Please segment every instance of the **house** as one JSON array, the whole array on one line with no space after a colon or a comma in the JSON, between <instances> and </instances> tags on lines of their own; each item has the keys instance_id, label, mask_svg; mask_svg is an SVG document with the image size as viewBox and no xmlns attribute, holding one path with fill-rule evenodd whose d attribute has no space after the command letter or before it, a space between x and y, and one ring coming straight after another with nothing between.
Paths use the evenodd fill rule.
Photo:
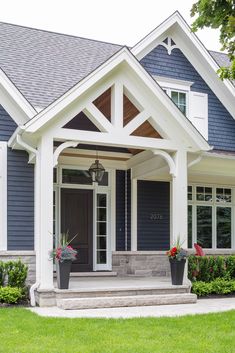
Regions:
<instances>
[{"instance_id":1,"label":"house","mask_svg":"<svg viewBox=\"0 0 235 353\"><path fill-rule=\"evenodd\" d=\"M0 22L0 154L1 172L0 185L1 203L0 214L0 259L21 257L30 267L30 282L34 283L33 290L53 291L53 264L48 255L53 246L53 236L68 231L71 236L78 234L72 244L79 249L78 259L73 265L72 272L115 271L119 275L137 275L168 276L169 266L165 252L179 236L185 247L191 249L196 241L211 254L229 254L235 250L235 88L232 82L219 80L216 72L219 66L229 62L226 54L208 51L194 34L179 13L175 13L167 19L132 48L103 42L8 24ZM99 181L92 181L89 171L90 165L98 159L105 170Z\"/></svg>"}]
</instances>

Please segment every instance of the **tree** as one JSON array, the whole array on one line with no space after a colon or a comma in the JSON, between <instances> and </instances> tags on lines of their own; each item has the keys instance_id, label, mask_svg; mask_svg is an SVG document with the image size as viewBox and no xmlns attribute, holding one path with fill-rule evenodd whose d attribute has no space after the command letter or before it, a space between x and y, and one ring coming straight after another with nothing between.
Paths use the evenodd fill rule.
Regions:
<instances>
[{"instance_id":1,"label":"tree","mask_svg":"<svg viewBox=\"0 0 235 353\"><path fill-rule=\"evenodd\" d=\"M235 80L235 0L199 0L195 3L194 3L191 9L191 15L193 18L196 14L198 16L192 25L192 31L195 32L199 29L203 29L205 27L216 28L220 28L220 42L222 46L221 50L226 51L230 60L231 65L227 67L222 67L217 71L221 79L228 79Z\"/></svg>"}]
</instances>

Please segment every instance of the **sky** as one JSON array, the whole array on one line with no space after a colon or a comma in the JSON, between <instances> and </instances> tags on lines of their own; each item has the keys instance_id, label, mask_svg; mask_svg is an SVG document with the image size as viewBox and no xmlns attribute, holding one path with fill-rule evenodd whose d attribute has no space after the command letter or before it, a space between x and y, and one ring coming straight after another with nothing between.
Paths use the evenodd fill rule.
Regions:
<instances>
[{"instance_id":1,"label":"sky","mask_svg":"<svg viewBox=\"0 0 235 353\"><path fill-rule=\"evenodd\" d=\"M190 25L194 20L190 17L190 10L192 5L196 0L126 0L38 0L6 0L1 2L0 21L63 33L125 45L132 46L140 40L157 26L175 11L178 10ZM207 49L219 51L221 47L219 43L219 32L215 30L204 29L196 33Z\"/></svg>"}]
</instances>

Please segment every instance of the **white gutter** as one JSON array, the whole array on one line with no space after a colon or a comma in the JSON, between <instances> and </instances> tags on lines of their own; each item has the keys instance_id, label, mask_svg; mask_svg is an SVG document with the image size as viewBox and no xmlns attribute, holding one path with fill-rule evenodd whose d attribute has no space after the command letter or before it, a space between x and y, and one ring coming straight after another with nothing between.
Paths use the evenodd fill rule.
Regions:
<instances>
[{"instance_id":1,"label":"white gutter","mask_svg":"<svg viewBox=\"0 0 235 353\"><path fill-rule=\"evenodd\" d=\"M29 145L24 141L23 140L20 134L17 134L16 136L16 140L18 144L22 147L30 154L32 154L32 153L36 156L38 152L36 149Z\"/></svg>"}]
</instances>

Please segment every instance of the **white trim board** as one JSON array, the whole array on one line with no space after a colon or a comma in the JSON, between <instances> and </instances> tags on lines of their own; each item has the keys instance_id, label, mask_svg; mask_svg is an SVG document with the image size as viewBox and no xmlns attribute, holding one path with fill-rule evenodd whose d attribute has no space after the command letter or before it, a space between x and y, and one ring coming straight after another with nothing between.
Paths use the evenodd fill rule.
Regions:
<instances>
[{"instance_id":1,"label":"white trim board","mask_svg":"<svg viewBox=\"0 0 235 353\"><path fill-rule=\"evenodd\" d=\"M16 123L17 125L24 124L34 116L38 113L34 108L26 99L22 94L16 87L3 71L4 70L0 69L0 103Z\"/></svg>"},{"instance_id":2,"label":"white trim board","mask_svg":"<svg viewBox=\"0 0 235 353\"><path fill-rule=\"evenodd\" d=\"M0 198L1 202L0 215L0 251L6 251L7 249L7 142L0 142Z\"/></svg>"}]
</instances>

